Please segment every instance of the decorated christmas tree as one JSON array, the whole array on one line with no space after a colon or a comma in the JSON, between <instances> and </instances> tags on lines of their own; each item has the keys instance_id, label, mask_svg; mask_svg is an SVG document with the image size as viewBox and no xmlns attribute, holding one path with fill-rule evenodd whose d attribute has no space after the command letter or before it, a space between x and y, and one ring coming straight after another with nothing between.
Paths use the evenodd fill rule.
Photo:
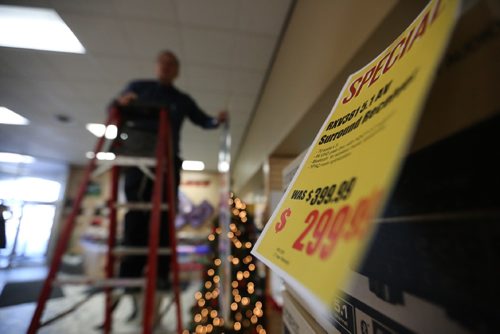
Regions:
<instances>
[{"instance_id":1,"label":"decorated christmas tree","mask_svg":"<svg viewBox=\"0 0 500 334\"><path fill-rule=\"evenodd\" d=\"M205 265L202 279L203 283L200 288L195 294L195 302L191 309L192 318L189 326L189 330L185 330L183 334L190 333L223 333L224 320L220 316L219 295L220 291L219 287L220 281L219 271L222 261L219 257L218 246L218 239L222 229L218 225L218 220L214 220L214 227L212 232L208 237L212 253L212 257Z\"/></svg>"},{"instance_id":2,"label":"decorated christmas tree","mask_svg":"<svg viewBox=\"0 0 500 334\"><path fill-rule=\"evenodd\" d=\"M232 194L229 200L230 220L227 235L220 235L224 229L218 226L218 219L214 221L213 233L208 236L214 256L210 262L206 264L203 277L203 283L200 289L196 292L195 297L196 302L192 308L192 319L189 329L184 333L252 333L265 334L265 323L263 299L264 287L264 280L258 272L256 261L250 252L256 239L256 229L252 217L247 211L247 205ZM219 238L226 238L230 243L230 255L223 259L219 254ZM221 310L222 298L226 298L230 309L225 320ZM222 273L222 261L226 261L230 268L228 277ZM226 294L221 294L221 286L226 278L228 281L226 285L229 289Z\"/></svg>"}]
</instances>

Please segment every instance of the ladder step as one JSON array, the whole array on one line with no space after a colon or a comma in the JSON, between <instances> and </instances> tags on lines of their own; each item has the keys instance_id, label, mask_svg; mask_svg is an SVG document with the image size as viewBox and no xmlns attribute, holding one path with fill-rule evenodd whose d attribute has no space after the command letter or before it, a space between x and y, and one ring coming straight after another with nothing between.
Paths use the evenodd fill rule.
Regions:
<instances>
[{"instance_id":1,"label":"ladder step","mask_svg":"<svg viewBox=\"0 0 500 334\"><path fill-rule=\"evenodd\" d=\"M148 202L130 202L126 203L112 203L111 205L115 208L117 209L122 208L126 208L134 210L151 210L153 207L152 203ZM168 204L164 203L159 207L163 210L168 210Z\"/></svg>"},{"instance_id":2,"label":"ladder step","mask_svg":"<svg viewBox=\"0 0 500 334\"><path fill-rule=\"evenodd\" d=\"M115 248L114 247L113 254L116 255L120 256L125 255L148 255L149 253L149 248L145 247L128 247L120 246ZM171 253L171 248L158 248L158 255L170 255Z\"/></svg>"},{"instance_id":3,"label":"ladder step","mask_svg":"<svg viewBox=\"0 0 500 334\"><path fill-rule=\"evenodd\" d=\"M151 166L151 167L156 165L156 158L150 157L127 156L119 155L121 156L116 156L114 160L98 160L97 163L98 165L119 166L135 166L139 165L146 166Z\"/></svg>"},{"instance_id":4,"label":"ladder step","mask_svg":"<svg viewBox=\"0 0 500 334\"><path fill-rule=\"evenodd\" d=\"M154 167L156 164L156 158L146 157L119 156L112 160L97 160L96 164L98 165L96 169L92 172L92 177L96 177L107 171L114 166L135 166L141 169L146 174L150 174L150 170L148 173L147 167Z\"/></svg>"},{"instance_id":5,"label":"ladder step","mask_svg":"<svg viewBox=\"0 0 500 334\"><path fill-rule=\"evenodd\" d=\"M114 278L108 279L87 277L83 276L77 277L59 277L55 279L53 284L57 286L66 285L87 285L95 287L144 287L146 280L143 278Z\"/></svg>"}]
</instances>

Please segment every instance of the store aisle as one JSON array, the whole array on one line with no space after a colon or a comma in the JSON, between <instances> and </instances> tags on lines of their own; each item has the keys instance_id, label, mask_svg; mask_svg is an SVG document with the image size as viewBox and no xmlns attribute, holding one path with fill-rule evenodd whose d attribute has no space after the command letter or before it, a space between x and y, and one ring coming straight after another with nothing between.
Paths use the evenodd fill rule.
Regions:
<instances>
[{"instance_id":1,"label":"store aisle","mask_svg":"<svg viewBox=\"0 0 500 334\"><path fill-rule=\"evenodd\" d=\"M99 332L96 327L102 323L104 315L104 293L99 293L95 295L78 310L46 327L42 328L39 332L47 334L57 333L78 334L85 334L95 332ZM26 332L30 322L32 314L35 308L35 303L24 303L0 308L0 333L7 334L17 334ZM84 298L86 287L80 286L66 286L62 288L65 297L49 299L44 316L44 320L70 307L75 303ZM114 333L136 333L141 331L140 319L126 322L132 311L132 299L126 295L119 304L114 314ZM46 270L42 267L34 267L30 268L19 268L0 271L0 287L3 288L7 282L31 281L45 278ZM190 311L194 298L194 294L201 283L200 281L191 281L187 288L183 290L181 297L183 310L183 320L186 325L189 321L191 316ZM176 327L175 316L175 310L173 306L162 320L155 333L169 333L174 332ZM168 292L162 296L162 306L173 298Z\"/></svg>"}]
</instances>

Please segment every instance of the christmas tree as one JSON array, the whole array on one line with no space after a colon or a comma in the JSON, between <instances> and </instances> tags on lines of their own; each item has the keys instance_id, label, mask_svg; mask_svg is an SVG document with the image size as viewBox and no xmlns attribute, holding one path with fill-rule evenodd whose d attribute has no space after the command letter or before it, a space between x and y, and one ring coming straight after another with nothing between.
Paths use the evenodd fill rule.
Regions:
<instances>
[{"instance_id":1,"label":"christmas tree","mask_svg":"<svg viewBox=\"0 0 500 334\"><path fill-rule=\"evenodd\" d=\"M213 254L213 258L206 265L203 276L203 284L195 296L196 301L191 310L193 315L189 329L184 333L239 333L243 334L252 333L265 334L265 323L263 299L265 280L259 273L256 261L250 253L257 236L255 227L252 217L247 211L247 206L243 201L231 194L229 201L230 219L227 235L221 235L223 230L218 224L218 219L214 221L213 233L208 236ZM221 313L221 277L228 280L230 289L225 297L229 302L230 307L229 316L225 320ZM219 257L219 238L227 238L230 242L230 254L226 259ZM222 261L226 261L230 268L230 274L226 279L221 270Z\"/></svg>"}]
</instances>

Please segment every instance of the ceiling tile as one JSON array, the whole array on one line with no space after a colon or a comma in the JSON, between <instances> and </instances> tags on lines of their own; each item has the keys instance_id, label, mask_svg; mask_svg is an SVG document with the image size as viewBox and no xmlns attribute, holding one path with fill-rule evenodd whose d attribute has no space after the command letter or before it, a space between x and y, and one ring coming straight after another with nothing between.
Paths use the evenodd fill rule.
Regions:
<instances>
[{"instance_id":1,"label":"ceiling tile","mask_svg":"<svg viewBox=\"0 0 500 334\"><path fill-rule=\"evenodd\" d=\"M230 78L229 83L231 92L237 94L245 94L254 95L258 93L260 89L264 75L264 73L249 72L243 71L233 71Z\"/></svg>"},{"instance_id":2,"label":"ceiling tile","mask_svg":"<svg viewBox=\"0 0 500 334\"><path fill-rule=\"evenodd\" d=\"M211 67L187 66L184 70L188 78L190 90L203 90L213 92L226 92L229 88L229 83L231 76L231 71L229 70Z\"/></svg>"},{"instance_id":3,"label":"ceiling tile","mask_svg":"<svg viewBox=\"0 0 500 334\"><path fill-rule=\"evenodd\" d=\"M66 115L73 119L78 119L82 109L84 109L86 105L79 101L79 91L74 89L76 88L69 83L70 82L62 81L35 80L37 81L32 81L33 92L39 96L37 99L40 103L32 105L32 109L39 113L43 113L49 116L51 121L54 120L56 115Z\"/></svg>"},{"instance_id":4,"label":"ceiling tile","mask_svg":"<svg viewBox=\"0 0 500 334\"><path fill-rule=\"evenodd\" d=\"M240 123L234 124L231 123L230 127L231 145L231 152L234 152L239 146L243 138L244 133L247 124Z\"/></svg>"},{"instance_id":5,"label":"ceiling tile","mask_svg":"<svg viewBox=\"0 0 500 334\"><path fill-rule=\"evenodd\" d=\"M204 129L198 126L186 119L183 126L182 132L182 136L187 138L188 137L187 141L191 141L192 138L194 138L201 141L206 140L210 141L219 138L219 129Z\"/></svg>"},{"instance_id":6,"label":"ceiling tile","mask_svg":"<svg viewBox=\"0 0 500 334\"><path fill-rule=\"evenodd\" d=\"M48 8L52 7L51 0L2 0L2 4L9 5L24 6L39 7L43 7Z\"/></svg>"},{"instance_id":7,"label":"ceiling tile","mask_svg":"<svg viewBox=\"0 0 500 334\"><path fill-rule=\"evenodd\" d=\"M62 98L58 100L57 109L51 110L50 112L53 122L57 122L55 116L58 115L65 115L70 117L70 123L85 127L85 124L96 122L104 122L106 114L106 106L101 104L97 105L97 101L88 102L76 97L74 98Z\"/></svg>"},{"instance_id":8,"label":"ceiling tile","mask_svg":"<svg viewBox=\"0 0 500 334\"><path fill-rule=\"evenodd\" d=\"M33 90L33 87L30 80L26 78L19 77L7 78L2 77L0 81L0 106L7 98L12 98L12 100L24 97L29 94L29 92ZM23 87L26 89L21 89L18 87Z\"/></svg>"},{"instance_id":9,"label":"ceiling tile","mask_svg":"<svg viewBox=\"0 0 500 334\"><path fill-rule=\"evenodd\" d=\"M238 12L239 1L233 0L213 0L209 1L203 0L177 0L176 3L179 22L184 25L200 26L212 28L221 28L232 29L236 28Z\"/></svg>"},{"instance_id":10,"label":"ceiling tile","mask_svg":"<svg viewBox=\"0 0 500 334\"><path fill-rule=\"evenodd\" d=\"M71 0L51 0L51 3L54 9L60 13L58 14L69 12L77 12L82 14L91 15L111 15L115 13L116 9L115 5L112 1L92 0L79 1Z\"/></svg>"},{"instance_id":11,"label":"ceiling tile","mask_svg":"<svg viewBox=\"0 0 500 334\"><path fill-rule=\"evenodd\" d=\"M41 110L50 110L51 112L57 108L58 99L48 92L37 87L32 81L25 79L11 79L7 81L0 81L0 105L5 106L27 118L31 121L40 121L47 115ZM19 89L19 87L23 87L23 89Z\"/></svg>"},{"instance_id":12,"label":"ceiling tile","mask_svg":"<svg viewBox=\"0 0 500 334\"><path fill-rule=\"evenodd\" d=\"M289 6L290 8L291 0L275 0L271 1L267 0L242 0L239 11L239 17L238 28L244 31L260 33L266 34L274 36L278 36L285 19Z\"/></svg>"},{"instance_id":13,"label":"ceiling tile","mask_svg":"<svg viewBox=\"0 0 500 334\"><path fill-rule=\"evenodd\" d=\"M181 147L182 155L184 159L201 160L205 162L211 162L214 166L211 168L216 168L217 159L217 155L220 148L220 142L222 134L221 129L208 130L204 130L188 122L186 122L183 128ZM232 140L231 153L234 155L238 148L248 121L241 117L238 122L231 121L230 126L231 142Z\"/></svg>"},{"instance_id":14,"label":"ceiling tile","mask_svg":"<svg viewBox=\"0 0 500 334\"><path fill-rule=\"evenodd\" d=\"M58 72L54 71L57 67L50 64L47 60L46 55L53 53L51 52L32 50L0 47L0 60L5 66L5 68L0 69L0 73L5 73L5 75L14 76L19 76L29 78L53 79L58 77Z\"/></svg>"},{"instance_id":15,"label":"ceiling tile","mask_svg":"<svg viewBox=\"0 0 500 334\"><path fill-rule=\"evenodd\" d=\"M112 85L106 83L92 82L73 82L72 85L78 92L78 100L85 102L90 101L102 106L98 109L103 111L103 114L106 108L117 94L117 88Z\"/></svg>"},{"instance_id":16,"label":"ceiling tile","mask_svg":"<svg viewBox=\"0 0 500 334\"><path fill-rule=\"evenodd\" d=\"M45 57L50 65L57 70L59 77L64 80L101 80L103 76L99 65L94 58L88 55L71 54L61 53L47 53Z\"/></svg>"},{"instance_id":17,"label":"ceiling tile","mask_svg":"<svg viewBox=\"0 0 500 334\"><path fill-rule=\"evenodd\" d=\"M203 110L212 115L216 115L220 110L227 109L228 102L230 99L227 93L215 93L203 91L197 91L191 90L190 94L200 107Z\"/></svg>"},{"instance_id":18,"label":"ceiling tile","mask_svg":"<svg viewBox=\"0 0 500 334\"><path fill-rule=\"evenodd\" d=\"M20 72L16 67L11 65L12 62L6 59L2 59L1 55L0 57L0 79L3 80L7 80L7 78L17 77L21 76ZM0 56L2 51L3 50L0 50Z\"/></svg>"},{"instance_id":19,"label":"ceiling tile","mask_svg":"<svg viewBox=\"0 0 500 334\"><path fill-rule=\"evenodd\" d=\"M246 113L251 114L253 111L255 103L255 101L257 97L257 93L250 95L239 95L233 94L229 100L229 107L228 107L230 112L233 110L240 110L244 113Z\"/></svg>"},{"instance_id":20,"label":"ceiling tile","mask_svg":"<svg viewBox=\"0 0 500 334\"><path fill-rule=\"evenodd\" d=\"M164 22L176 22L176 16L175 7L171 0L113 0L116 10L122 17L127 18L133 17L136 18L144 18L150 20L161 20Z\"/></svg>"},{"instance_id":21,"label":"ceiling tile","mask_svg":"<svg viewBox=\"0 0 500 334\"><path fill-rule=\"evenodd\" d=\"M179 33L179 28L175 26L162 23L158 21L130 20L123 22L131 49L131 53L133 56L153 60L161 50L169 49L181 57L181 51Z\"/></svg>"},{"instance_id":22,"label":"ceiling tile","mask_svg":"<svg viewBox=\"0 0 500 334\"><path fill-rule=\"evenodd\" d=\"M248 120L243 117L242 118L237 120L238 121L233 120L231 121L230 126L230 132L233 140L236 138L240 138L243 134L244 131L248 123Z\"/></svg>"},{"instance_id":23,"label":"ceiling tile","mask_svg":"<svg viewBox=\"0 0 500 334\"><path fill-rule=\"evenodd\" d=\"M263 71L267 69L276 44L276 39L273 37L250 34L246 34L240 33L237 39L234 55L233 65L238 68L249 69L253 69Z\"/></svg>"},{"instance_id":24,"label":"ceiling tile","mask_svg":"<svg viewBox=\"0 0 500 334\"><path fill-rule=\"evenodd\" d=\"M46 80L41 79L37 80L31 80L31 85L33 89L44 93L44 94L51 95L56 99L69 98L75 97L77 94L75 90L71 88L67 81L57 80Z\"/></svg>"},{"instance_id":25,"label":"ceiling tile","mask_svg":"<svg viewBox=\"0 0 500 334\"><path fill-rule=\"evenodd\" d=\"M95 141L92 135L85 133L87 130L72 126L59 126L49 127L42 125L30 125L23 131L13 127L0 131L0 150L6 150L33 155L37 157L52 158L52 159L61 160L61 152L65 152L64 161L83 161L85 152L94 145ZM22 133L29 130L30 137ZM68 138L78 138L78 140L68 140Z\"/></svg>"},{"instance_id":26,"label":"ceiling tile","mask_svg":"<svg viewBox=\"0 0 500 334\"><path fill-rule=\"evenodd\" d=\"M233 50L235 45L236 35L235 33L206 29L182 28L182 41L184 49L184 57L186 62L189 63L205 65L215 65L223 67L228 66L232 61Z\"/></svg>"},{"instance_id":27,"label":"ceiling tile","mask_svg":"<svg viewBox=\"0 0 500 334\"><path fill-rule=\"evenodd\" d=\"M131 59L124 58L104 57L96 57L95 61L98 67L100 68L102 76L107 81L120 84L117 89L121 90L130 80L150 78L154 76L154 61L135 61Z\"/></svg>"},{"instance_id":28,"label":"ceiling tile","mask_svg":"<svg viewBox=\"0 0 500 334\"><path fill-rule=\"evenodd\" d=\"M111 17L106 17L94 15L89 15L69 14L62 14L63 18L85 48L87 53L94 55L105 55L128 56L130 52L129 42L126 38L124 30L119 19Z\"/></svg>"},{"instance_id":29,"label":"ceiling tile","mask_svg":"<svg viewBox=\"0 0 500 334\"><path fill-rule=\"evenodd\" d=\"M181 155L184 159L208 161L217 161L220 137L220 130L216 129L206 130L194 125L190 122L186 121L183 127L181 138Z\"/></svg>"},{"instance_id":30,"label":"ceiling tile","mask_svg":"<svg viewBox=\"0 0 500 334\"><path fill-rule=\"evenodd\" d=\"M252 114L251 112L247 112L245 109L239 108L231 108L229 111L231 125L234 122L239 122L237 123L243 122L247 122L249 118Z\"/></svg>"}]
</instances>

